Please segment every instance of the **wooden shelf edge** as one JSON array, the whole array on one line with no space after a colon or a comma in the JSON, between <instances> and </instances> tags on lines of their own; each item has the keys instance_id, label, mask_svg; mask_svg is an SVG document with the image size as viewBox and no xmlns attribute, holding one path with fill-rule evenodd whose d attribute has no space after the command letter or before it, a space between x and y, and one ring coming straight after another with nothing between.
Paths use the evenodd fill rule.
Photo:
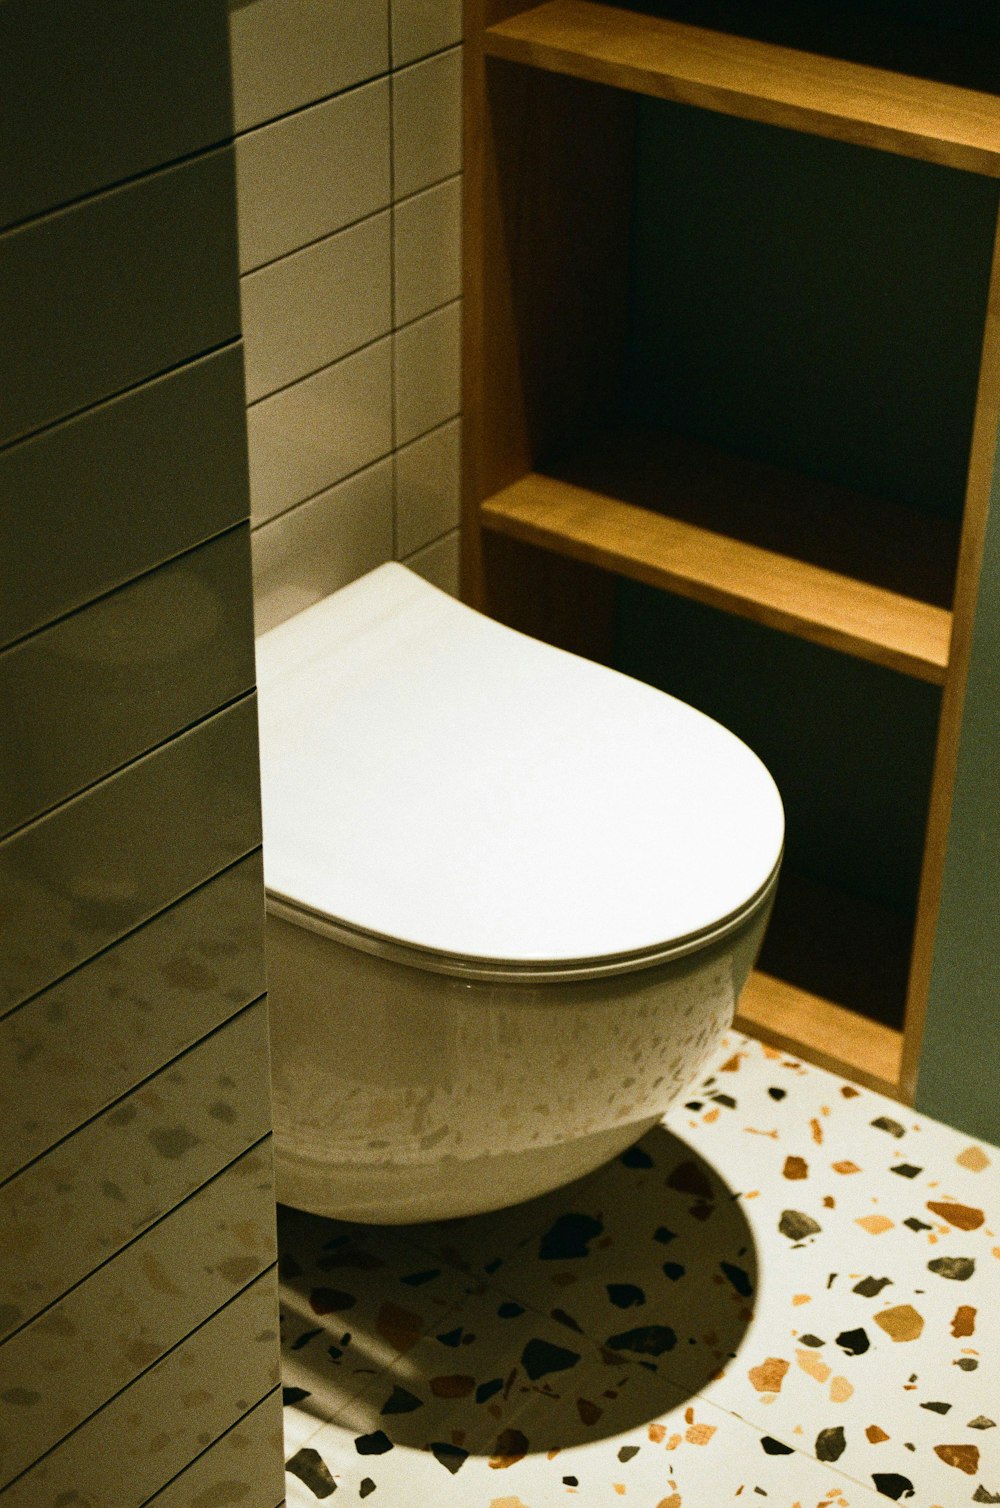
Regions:
<instances>
[{"instance_id":1,"label":"wooden shelf edge","mask_svg":"<svg viewBox=\"0 0 1000 1508\"><path fill-rule=\"evenodd\" d=\"M802 1058L866 1087L899 1099L905 1098L900 1086L904 1034L759 971L753 971L740 997L734 1027L780 1050Z\"/></svg>"},{"instance_id":2,"label":"wooden shelf edge","mask_svg":"<svg viewBox=\"0 0 1000 1508\"><path fill-rule=\"evenodd\" d=\"M981 92L722 33L585 0L549 0L486 29L484 43L488 55L640 93L1000 178L1000 100Z\"/></svg>"},{"instance_id":3,"label":"wooden shelf edge","mask_svg":"<svg viewBox=\"0 0 1000 1508\"><path fill-rule=\"evenodd\" d=\"M949 611L668 517L564 481L532 472L482 504L483 526L533 545L589 563L935 684L944 684L952 622Z\"/></svg>"}]
</instances>

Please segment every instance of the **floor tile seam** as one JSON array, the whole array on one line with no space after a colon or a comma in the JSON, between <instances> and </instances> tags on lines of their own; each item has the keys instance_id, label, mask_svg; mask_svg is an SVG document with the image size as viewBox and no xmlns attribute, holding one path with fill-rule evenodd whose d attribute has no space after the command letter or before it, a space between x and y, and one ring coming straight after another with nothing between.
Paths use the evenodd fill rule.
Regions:
<instances>
[{"instance_id":1,"label":"floor tile seam","mask_svg":"<svg viewBox=\"0 0 1000 1508\"><path fill-rule=\"evenodd\" d=\"M760 1440L768 1436L766 1429L701 1394L692 1394L668 1378L666 1382L667 1390L677 1395L677 1408L700 1406L710 1414L727 1415L741 1428L749 1429ZM789 1446L788 1451L817 1469L824 1469L834 1477L865 1493L865 1501L874 1504L880 1501L880 1496L875 1489L831 1463L821 1461L814 1455L796 1446ZM472 1440L467 1437L461 1448L480 1462L485 1462L496 1452L490 1441L498 1427L496 1421L487 1424L484 1416L482 1428ZM342 1425L351 1407L363 1394L362 1388L304 1441L298 1442L297 1451L311 1443L317 1445L317 1436ZM430 1454L430 1444L418 1446L394 1441L392 1447L424 1455ZM643 1423L638 1423L625 1432L632 1435L663 1419L661 1414ZM335 1469L341 1454L337 1450L326 1463ZM529 1451L525 1459L547 1455L547 1450ZM639 1364L623 1359L623 1365L637 1372ZM606 1437L608 1452L619 1435ZM595 1449L604 1443L594 1441Z\"/></svg>"}]
</instances>

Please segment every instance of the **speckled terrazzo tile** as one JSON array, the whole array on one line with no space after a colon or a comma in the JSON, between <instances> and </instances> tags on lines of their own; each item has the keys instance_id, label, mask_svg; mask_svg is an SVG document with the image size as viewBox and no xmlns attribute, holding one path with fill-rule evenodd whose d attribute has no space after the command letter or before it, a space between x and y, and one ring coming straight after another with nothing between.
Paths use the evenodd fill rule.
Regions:
<instances>
[{"instance_id":1,"label":"speckled terrazzo tile","mask_svg":"<svg viewBox=\"0 0 1000 1508\"><path fill-rule=\"evenodd\" d=\"M389 1228L349 1224L278 1206L279 1279L286 1447L298 1446L342 1408L355 1392L365 1387L462 1301L470 1282L446 1264L436 1264Z\"/></svg>"},{"instance_id":2,"label":"speckled terrazzo tile","mask_svg":"<svg viewBox=\"0 0 1000 1508\"><path fill-rule=\"evenodd\" d=\"M1000 1154L900 1105L748 1040L734 1037L699 1089L666 1122L741 1192L758 1253L759 1281L752 1321L736 1358L705 1391L714 1401L837 1464L837 1468L890 1496L948 1508L967 1502L1000 1501L1000 1439L989 1421L997 1419L996 1381L1000 1344Z\"/></svg>"},{"instance_id":3,"label":"speckled terrazzo tile","mask_svg":"<svg viewBox=\"0 0 1000 1508\"><path fill-rule=\"evenodd\" d=\"M708 1385L745 1339L758 1282L758 1254L744 1204L690 1146L658 1126L614 1163L561 1192L561 1199L552 1203L547 1224L508 1259L494 1280L511 1295L547 1317L586 1333L593 1340L670 1377L692 1395Z\"/></svg>"},{"instance_id":4,"label":"speckled terrazzo tile","mask_svg":"<svg viewBox=\"0 0 1000 1508\"><path fill-rule=\"evenodd\" d=\"M287 1503L302 1508L346 1488L349 1499L373 1495L388 1505L429 1504L467 1508L545 1508L574 1498L592 1508L626 1499L646 1508L715 1508L743 1498L768 1497L787 1508L823 1503L824 1508L871 1508L877 1499L842 1476L708 1403L691 1399L644 1366L622 1358L490 1290L467 1301L461 1324L439 1336L428 1336L287 1459Z\"/></svg>"}]
</instances>

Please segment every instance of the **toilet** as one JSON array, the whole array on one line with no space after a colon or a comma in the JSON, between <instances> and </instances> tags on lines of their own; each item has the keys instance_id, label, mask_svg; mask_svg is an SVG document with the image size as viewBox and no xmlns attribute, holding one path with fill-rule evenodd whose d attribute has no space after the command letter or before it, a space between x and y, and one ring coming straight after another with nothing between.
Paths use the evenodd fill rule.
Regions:
<instances>
[{"instance_id":1,"label":"toilet","mask_svg":"<svg viewBox=\"0 0 1000 1508\"><path fill-rule=\"evenodd\" d=\"M462 1216L514 1204L570 1181L620 1153L660 1119L714 1053L760 947L775 890L783 843L783 810L774 782L756 755L717 722L656 689L515 632L473 611L398 564L386 564L257 639L269 987L272 1015L274 1141L279 1200L303 1209L359 1222L400 1223Z\"/></svg>"}]
</instances>

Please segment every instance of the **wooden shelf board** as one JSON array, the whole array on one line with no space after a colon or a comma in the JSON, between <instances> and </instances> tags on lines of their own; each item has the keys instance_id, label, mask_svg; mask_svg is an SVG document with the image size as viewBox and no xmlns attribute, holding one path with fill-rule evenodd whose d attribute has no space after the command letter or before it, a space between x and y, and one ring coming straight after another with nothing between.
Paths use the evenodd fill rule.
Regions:
<instances>
[{"instance_id":1,"label":"wooden shelf board","mask_svg":"<svg viewBox=\"0 0 1000 1508\"><path fill-rule=\"evenodd\" d=\"M492 56L636 92L1000 178L1000 100L991 94L718 32L584 0L549 0L486 29L485 51Z\"/></svg>"},{"instance_id":2,"label":"wooden shelf board","mask_svg":"<svg viewBox=\"0 0 1000 1508\"><path fill-rule=\"evenodd\" d=\"M735 1023L737 1028L783 1051L805 1059L877 1091L899 1098L903 1039L902 1033L763 972L754 970L741 996Z\"/></svg>"},{"instance_id":3,"label":"wooden shelf board","mask_svg":"<svg viewBox=\"0 0 1000 1508\"><path fill-rule=\"evenodd\" d=\"M529 473L482 504L482 524L488 529L676 593L933 683L943 684L948 661L952 614L939 600L948 597L954 570L955 528L947 521L871 500L762 465L730 458L694 442L623 434L558 468L559 474Z\"/></svg>"}]
</instances>

